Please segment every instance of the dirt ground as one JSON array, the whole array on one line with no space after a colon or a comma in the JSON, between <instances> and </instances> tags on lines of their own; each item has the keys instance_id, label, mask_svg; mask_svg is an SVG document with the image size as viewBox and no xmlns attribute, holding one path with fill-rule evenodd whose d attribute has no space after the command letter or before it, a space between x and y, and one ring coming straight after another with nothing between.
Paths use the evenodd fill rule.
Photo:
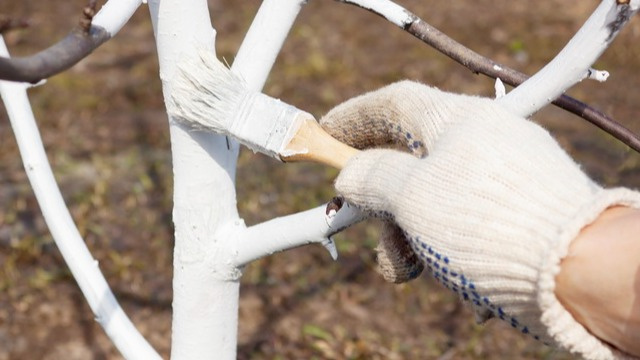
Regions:
<instances>
[{"instance_id":1,"label":"dirt ground","mask_svg":"<svg viewBox=\"0 0 640 360\"><path fill-rule=\"evenodd\" d=\"M147 9L144 5L120 33L77 66L29 92L50 161L76 223L120 302L142 333L165 358L169 356L172 288L172 177L167 123L163 105L153 36ZM386 284L375 271L376 224L358 224L337 237L341 257L335 263L320 246L310 246L265 258L247 267L242 278L238 358L243 359L565 359L572 358L515 332L500 322L477 326L469 310L426 275L405 285ZM4 108L0 112L0 359L116 359L121 358L92 315L49 234L24 172ZM327 0L314 0L305 6L271 74L264 92L319 115L349 97L407 77L451 91L492 96L493 82L458 65L376 16L354 7ZM598 2L537 1L432 1L404 0L398 2L472 49L527 73L534 73L558 52ZM335 171L316 165L284 165L244 151L239 160L238 177L239 209L248 224L316 206L332 198ZM551 107L535 116L595 179L608 186L640 187L640 156L585 121ZM569 92L609 114L640 134L640 103L636 97L640 84L640 21L634 19L596 66L612 73L606 84L585 81ZM76 23L84 1L22 1L0 1L0 14L29 18L32 27L6 34L5 38L14 56L29 54L61 38ZM210 1L219 54L231 62L260 1Z\"/></svg>"}]
</instances>

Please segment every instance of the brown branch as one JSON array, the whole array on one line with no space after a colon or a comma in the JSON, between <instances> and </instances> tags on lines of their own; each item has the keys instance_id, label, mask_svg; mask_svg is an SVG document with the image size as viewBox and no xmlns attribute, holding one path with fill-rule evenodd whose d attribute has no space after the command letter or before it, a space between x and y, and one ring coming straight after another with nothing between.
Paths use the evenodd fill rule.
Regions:
<instances>
[{"instance_id":1,"label":"brown branch","mask_svg":"<svg viewBox=\"0 0 640 360\"><path fill-rule=\"evenodd\" d=\"M110 34L104 28L90 24L96 12L96 0L90 0L88 5L83 10L83 14L78 28L72 30L67 36L57 43L31 56L10 58L0 57L0 79L4 80L36 83L41 80L66 70L77 63L110 38Z\"/></svg>"},{"instance_id":2,"label":"brown branch","mask_svg":"<svg viewBox=\"0 0 640 360\"><path fill-rule=\"evenodd\" d=\"M526 75L483 56L465 47L417 17L405 30L432 47L468 68L475 73L481 73L493 78L500 78L503 82L516 87L529 78ZM600 111L578 100L567 95L562 95L552 103L565 110L575 114L590 122L613 136L636 151L640 153L640 138L624 126Z\"/></svg>"},{"instance_id":3,"label":"brown branch","mask_svg":"<svg viewBox=\"0 0 640 360\"><path fill-rule=\"evenodd\" d=\"M503 82L513 86L518 86L530 77L529 76L494 61L479 54L459 43L413 14L405 10L412 21L406 24L403 29L430 46L476 73L480 73L493 78L500 78ZM590 122L611 135L637 152L640 152L640 137L602 112L578 100L567 95L563 95L552 102L553 104ZM372 9L365 9L383 17L384 15ZM337 1L358 6L358 4L342 0Z\"/></svg>"},{"instance_id":4,"label":"brown branch","mask_svg":"<svg viewBox=\"0 0 640 360\"><path fill-rule=\"evenodd\" d=\"M79 22L80 27L85 34L89 34L92 20L96 13L97 0L90 0L87 6L83 8L83 13L81 18Z\"/></svg>"}]
</instances>

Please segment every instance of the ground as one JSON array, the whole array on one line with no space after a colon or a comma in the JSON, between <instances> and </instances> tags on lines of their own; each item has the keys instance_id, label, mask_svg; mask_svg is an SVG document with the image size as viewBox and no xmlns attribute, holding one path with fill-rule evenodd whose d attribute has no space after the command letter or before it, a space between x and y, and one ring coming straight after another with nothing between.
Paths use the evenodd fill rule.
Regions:
<instances>
[{"instance_id":1,"label":"ground","mask_svg":"<svg viewBox=\"0 0 640 360\"><path fill-rule=\"evenodd\" d=\"M76 223L120 302L142 333L165 358L170 352L172 255L172 184L169 141L152 31L147 10L144 5L120 33L77 66L29 92L51 164ZM375 270L376 224L366 222L336 237L341 255L335 263L321 246L309 246L259 260L246 268L242 279L238 359L567 359L572 358L517 333L498 321L476 326L469 310L426 275L405 285L386 284ZM93 317L50 236L26 178L4 108L0 111L0 359L119 359L119 355ZM491 96L494 82L461 67L375 15L334 1L316 0L305 6L270 76L265 92L318 115L349 97L407 77L451 91ZM501 0L433 1L404 0L399 2L445 32L484 55L528 73L534 73L558 52L598 2L541 1L536 3ZM248 224L316 206L332 198L335 171L317 165L284 165L249 152L241 153L238 172L239 211ZM607 186L640 187L640 155L578 118L551 107L533 118L551 130L561 144L596 180ZM639 55L640 22L635 18L596 66L612 73L606 84L584 81L570 93L596 106L640 134ZM32 27L5 35L14 56L32 53L61 38L77 21L84 1L24 1L0 1L0 14L29 18ZM217 52L231 62L260 1L210 1L213 23L218 31Z\"/></svg>"}]
</instances>

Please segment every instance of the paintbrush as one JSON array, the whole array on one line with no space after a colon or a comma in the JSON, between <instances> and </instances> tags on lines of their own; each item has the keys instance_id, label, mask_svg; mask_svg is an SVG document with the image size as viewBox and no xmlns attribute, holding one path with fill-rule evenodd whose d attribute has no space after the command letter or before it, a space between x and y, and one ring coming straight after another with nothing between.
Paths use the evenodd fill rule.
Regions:
<instances>
[{"instance_id":1,"label":"paintbrush","mask_svg":"<svg viewBox=\"0 0 640 360\"><path fill-rule=\"evenodd\" d=\"M201 51L198 56L180 63L171 82L171 98L167 107L170 114L178 121L200 130L211 131L232 137L256 152L260 152L285 162L312 161L342 169L348 159L359 151L336 140L323 130L312 115L295 107L256 91L250 90L244 80L225 66L210 52Z\"/></svg>"}]
</instances>

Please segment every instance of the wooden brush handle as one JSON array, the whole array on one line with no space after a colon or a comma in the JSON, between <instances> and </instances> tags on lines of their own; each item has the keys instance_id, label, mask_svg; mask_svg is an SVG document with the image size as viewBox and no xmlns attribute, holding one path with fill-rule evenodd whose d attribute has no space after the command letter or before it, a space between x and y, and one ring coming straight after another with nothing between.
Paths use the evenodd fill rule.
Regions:
<instances>
[{"instance_id":1,"label":"wooden brush handle","mask_svg":"<svg viewBox=\"0 0 640 360\"><path fill-rule=\"evenodd\" d=\"M334 167L338 169L342 169L348 160L360 151L343 143L338 141L321 128L317 121L313 118L305 118L297 132L286 147L286 152L293 155L281 155L281 159L285 162L291 162L308 161L320 163Z\"/></svg>"}]
</instances>

